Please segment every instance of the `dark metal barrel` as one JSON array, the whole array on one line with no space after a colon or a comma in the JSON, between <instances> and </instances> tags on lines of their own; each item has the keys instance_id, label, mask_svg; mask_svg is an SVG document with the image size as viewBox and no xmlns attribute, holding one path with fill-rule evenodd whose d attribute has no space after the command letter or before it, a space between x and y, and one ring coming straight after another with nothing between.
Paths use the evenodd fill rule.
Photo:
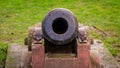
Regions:
<instances>
[{"instance_id":1,"label":"dark metal barrel","mask_svg":"<svg viewBox=\"0 0 120 68\"><path fill-rule=\"evenodd\" d=\"M56 9L51 10L53 11L48 12L48 14L47 14L42 22L42 25L43 37L50 42L57 45L64 45L69 43L74 40L77 36L78 24L77 20L73 14L72 12L67 9L60 8L56 8Z\"/></svg>"}]
</instances>

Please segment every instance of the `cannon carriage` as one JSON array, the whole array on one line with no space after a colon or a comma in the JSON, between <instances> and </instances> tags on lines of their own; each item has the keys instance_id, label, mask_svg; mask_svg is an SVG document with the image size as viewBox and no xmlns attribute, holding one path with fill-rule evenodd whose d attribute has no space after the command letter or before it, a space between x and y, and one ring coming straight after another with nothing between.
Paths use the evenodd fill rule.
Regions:
<instances>
[{"instance_id":1,"label":"cannon carriage","mask_svg":"<svg viewBox=\"0 0 120 68\"><path fill-rule=\"evenodd\" d=\"M80 26L79 26L76 18L73 14L72 12L67 9L60 8L54 9L47 13L47 14L42 22L42 23L41 27L38 27L34 26L31 33L31 29L29 29L29 33L28 37L25 41L28 46L28 51L31 51L32 53L32 62L31 60L32 66L34 68L89 68L91 67L90 54L90 47L91 43L89 41L88 37L88 33L87 28ZM99 68L100 67L99 62L99 57L96 64L97 68ZM38 42L38 43L33 42L35 41L39 41ZM40 25L39 23L38 26ZM40 42L41 40L41 43L39 43ZM36 28L38 29L35 29Z\"/></svg>"}]
</instances>

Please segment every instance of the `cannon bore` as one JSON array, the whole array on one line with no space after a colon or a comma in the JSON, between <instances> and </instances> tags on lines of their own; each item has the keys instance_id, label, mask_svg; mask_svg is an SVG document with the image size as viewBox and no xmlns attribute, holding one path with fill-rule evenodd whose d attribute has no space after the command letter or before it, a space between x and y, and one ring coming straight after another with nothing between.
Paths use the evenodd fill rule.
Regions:
<instances>
[{"instance_id":1,"label":"cannon bore","mask_svg":"<svg viewBox=\"0 0 120 68\"><path fill-rule=\"evenodd\" d=\"M63 34L67 31L68 27L68 25L67 21L63 18L56 18L53 22L52 27L53 31L57 34Z\"/></svg>"}]
</instances>

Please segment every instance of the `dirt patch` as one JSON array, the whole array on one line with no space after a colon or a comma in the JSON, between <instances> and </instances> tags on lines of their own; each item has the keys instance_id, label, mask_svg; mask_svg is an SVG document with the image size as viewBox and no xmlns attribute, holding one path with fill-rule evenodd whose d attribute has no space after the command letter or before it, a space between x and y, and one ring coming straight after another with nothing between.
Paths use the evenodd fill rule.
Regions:
<instances>
[{"instance_id":1,"label":"dirt patch","mask_svg":"<svg viewBox=\"0 0 120 68\"><path fill-rule=\"evenodd\" d=\"M103 31L95 26L91 26L90 29L91 30L95 31L96 33L103 37L107 36L107 34Z\"/></svg>"}]
</instances>

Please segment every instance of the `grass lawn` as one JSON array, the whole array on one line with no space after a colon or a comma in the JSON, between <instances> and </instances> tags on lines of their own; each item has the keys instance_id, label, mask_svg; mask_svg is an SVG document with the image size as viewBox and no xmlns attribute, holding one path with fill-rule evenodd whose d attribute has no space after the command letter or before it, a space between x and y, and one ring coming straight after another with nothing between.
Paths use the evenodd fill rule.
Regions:
<instances>
[{"instance_id":1,"label":"grass lawn","mask_svg":"<svg viewBox=\"0 0 120 68\"><path fill-rule=\"evenodd\" d=\"M120 56L119 52L120 52L120 15L120 0L72 0L74 1L70 0L0 0L0 48L4 48L4 44L15 43L23 44L24 39L27 35L27 30L28 26L34 25L34 24L42 21L47 12L54 8L66 8L70 10L74 13L77 18L77 20L85 25L94 26L98 28L105 33L107 33L108 34L104 37L93 31L91 31L91 35L95 36L94 37L94 38L98 38L102 40L111 53L116 56ZM2 55L0 53L0 59Z\"/></svg>"}]
</instances>

